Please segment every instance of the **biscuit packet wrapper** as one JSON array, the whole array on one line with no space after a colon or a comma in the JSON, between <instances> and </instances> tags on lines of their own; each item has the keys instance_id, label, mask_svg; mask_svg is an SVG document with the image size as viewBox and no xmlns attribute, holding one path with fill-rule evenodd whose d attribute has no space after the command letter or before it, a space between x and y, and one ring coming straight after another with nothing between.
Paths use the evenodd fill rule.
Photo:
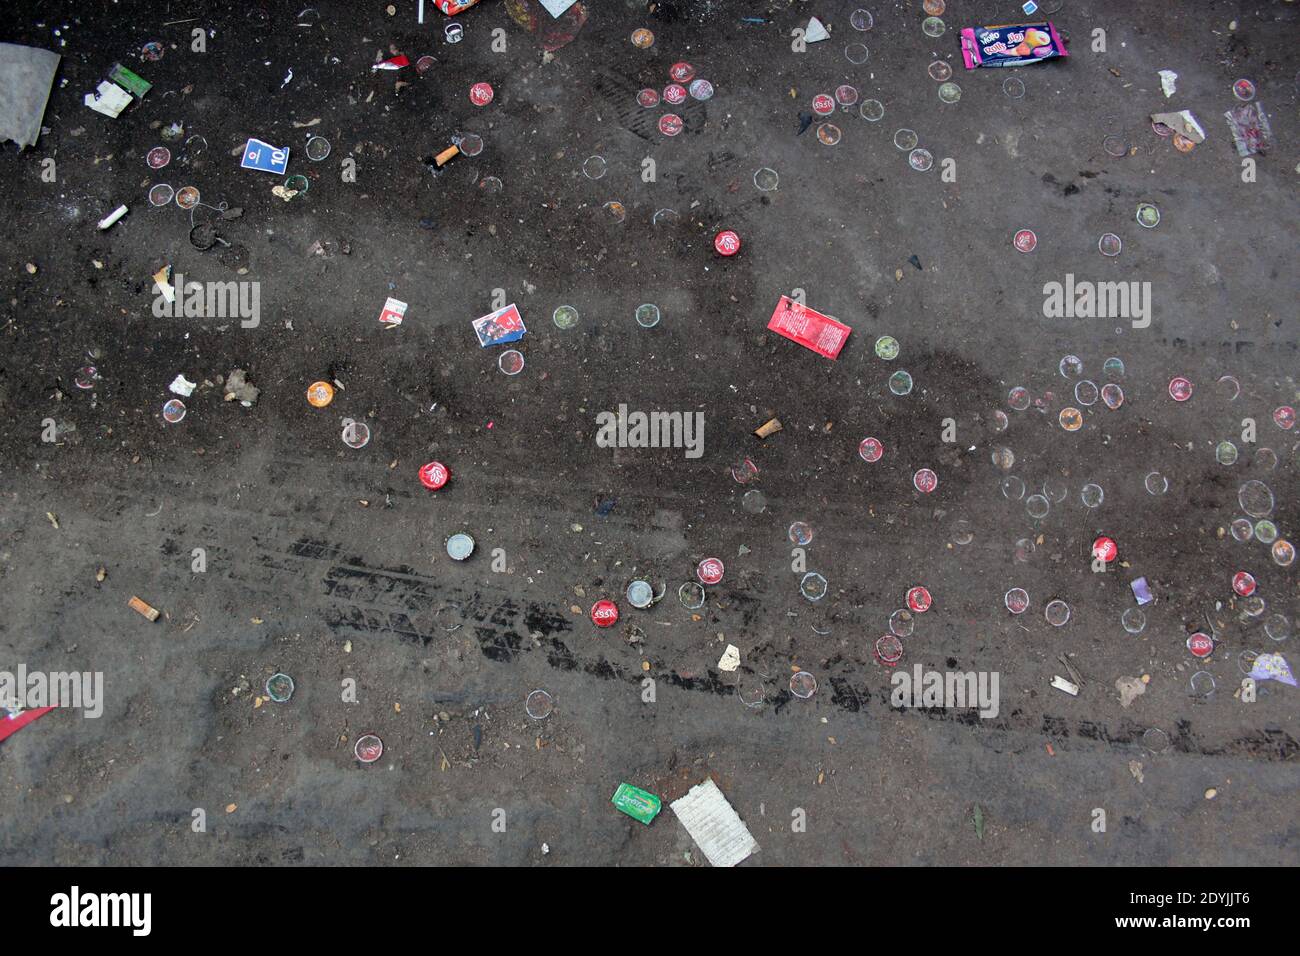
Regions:
<instances>
[{"instance_id":1,"label":"biscuit packet wrapper","mask_svg":"<svg viewBox=\"0 0 1300 956\"><path fill-rule=\"evenodd\" d=\"M966 69L970 70L981 67L1015 67L1069 55L1064 43L1051 22L1026 24L981 26L963 29L960 34L962 53Z\"/></svg>"}]
</instances>

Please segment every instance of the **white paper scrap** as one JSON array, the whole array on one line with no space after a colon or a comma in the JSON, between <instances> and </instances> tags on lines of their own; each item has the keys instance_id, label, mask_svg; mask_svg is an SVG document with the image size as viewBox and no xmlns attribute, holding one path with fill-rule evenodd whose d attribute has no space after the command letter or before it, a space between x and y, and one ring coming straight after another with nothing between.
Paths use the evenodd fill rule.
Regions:
<instances>
[{"instance_id":1,"label":"white paper scrap","mask_svg":"<svg viewBox=\"0 0 1300 956\"><path fill-rule=\"evenodd\" d=\"M133 101L131 95L115 84L109 81L102 81L98 86L96 93L89 93L84 95L84 104L94 110L104 115L115 118Z\"/></svg>"},{"instance_id":2,"label":"white paper scrap","mask_svg":"<svg viewBox=\"0 0 1300 956\"><path fill-rule=\"evenodd\" d=\"M709 779L691 789L688 794L671 803L672 810L713 867L731 867L737 865L760 848L739 816L713 781Z\"/></svg>"},{"instance_id":3,"label":"white paper scrap","mask_svg":"<svg viewBox=\"0 0 1300 956\"><path fill-rule=\"evenodd\" d=\"M1077 696L1080 688L1075 684L1058 675L1052 679L1051 686L1073 696Z\"/></svg>"}]
</instances>

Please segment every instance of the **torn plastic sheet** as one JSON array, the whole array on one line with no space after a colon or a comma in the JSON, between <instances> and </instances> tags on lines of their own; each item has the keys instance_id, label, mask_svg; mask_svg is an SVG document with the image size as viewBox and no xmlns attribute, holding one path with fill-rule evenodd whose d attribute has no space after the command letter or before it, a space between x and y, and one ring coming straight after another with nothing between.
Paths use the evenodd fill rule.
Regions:
<instances>
[{"instance_id":1,"label":"torn plastic sheet","mask_svg":"<svg viewBox=\"0 0 1300 956\"><path fill-rule=\"evenodd\" d=\"M1259 102L1255 101L1235 107L1224 114L1228 122L1238 154L1243 157L1266 151L1273 146L1273 138L1267 116Z\"/></svg>"},{"instance_id":2,"label":"torn plastic sheet","mask_svg":"<svg viewBox=\"0 0 1300 956\"><path fill-rule=\"evenodd\" d=\"M4 91L0 99L0 142L13 140L22 148L35 145L40 134L44 114L52 88L53 81L61 56L50 51L8 43L0 43L0 90Z\"/></svg>"},{"instance_id":3,"label":"torn plastic sheet","mask_svg":"<svg viewBox=\"0 0 1300 956\"><path fill-rule=\"evenodd\" d=\"M1257 681L1274 680L1295 687L1297 682L1287 661L1279 654L1261 654L1255 659L1249 676Z\"/></svg>"}]
</instances>

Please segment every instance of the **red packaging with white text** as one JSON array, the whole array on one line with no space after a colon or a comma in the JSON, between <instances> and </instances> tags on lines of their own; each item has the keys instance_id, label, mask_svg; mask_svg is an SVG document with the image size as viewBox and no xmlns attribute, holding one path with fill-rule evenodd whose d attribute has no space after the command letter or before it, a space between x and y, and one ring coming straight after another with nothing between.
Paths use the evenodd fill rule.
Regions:
<instances>
[{"instance_id":1,"label":"red packaging with white text","mask_svg":"<svg viewBox=\"0 0 1300 956\"><path fill-rule=\"evenodd\" d=\"M772 316L767 328L832 360L836 359L852 330L849 326L792 300L783 295Z\"/></svg>"},{"instance_id":2,"label":"red packaging with white text","mask_svg":"<svg viewBox=\"0 0 1300 956\"><path fill-rule=\"evenodd\" d=\"M433 0L434 5L443 13L449 15L455 15L471 7L476 4L479 0Z\"/></svg>"}]
</instances>

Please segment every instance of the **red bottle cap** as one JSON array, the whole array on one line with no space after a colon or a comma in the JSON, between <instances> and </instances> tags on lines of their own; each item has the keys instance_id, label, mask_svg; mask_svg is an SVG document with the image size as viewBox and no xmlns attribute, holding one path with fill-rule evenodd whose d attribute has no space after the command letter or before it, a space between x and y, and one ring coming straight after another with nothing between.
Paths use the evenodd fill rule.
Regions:
<instances>
[{"instance_id":1,"label":"red bottle cap","mask_svg":"<svg viewBox=\"0 0 1300 956\"><path fill-rule=\"evenodd\" d=\"M492 86L485 82L481 82L472 85L469 95L471 102L475 105L481 107L490 104L494 98L494 91Z\"/></svg>"},{"instance_id":2,"label":"red bottle cap","mask_svg":"<svg viewBox=\"0 0 1300 956\"><path fill-rule=\"evenodd\" d=\"M1235 574L1232 580L1233 590L1239 595L1245 597L1249 596L1255 592L1257 586L1254 577L1248 572L1240 571Z\"/></svg>"},{"instance_id":3,"label":"red bottle cap","mask_svg":"<svg viewBox=\"0 0 1300 956\"><path fill-rule=\"evenodd\" d=\"M688 94L686 88L678 84L670 84L663 90L663 100L667 103L673 105L678 105L686 101Z\"/></svg>"},{"instance_id":4,"label":"red bottle cap","mask_svg":"<svg viewBox=\"0 0 1300 956\"><path fill-rule=\"evenodd\" d=\"M830 95L822 93L815 96L812 101L812 109L817 115L824 116L829 115L834 112L835 106L835 100Z\"/></svg>"},{"instance_id":5,"label":"red bottle cap","mask_svg":"<svg viewBox=\"0 0 1300 956\"><path fill-rule=\"evenodd\" d=\"M605 628L612 626L617 622L619 615L618 607L612 600L602 599L594 604L591 611L591 619L598 627Z\"/></svg>"},{"instance_id":6,"label":"red bottle cap","mask_svg":"<svg viewBox=\"0 0 1300 956\"><path fill-rule=\"evenodd\" d=\"M1214 642L1209 636L1200 632L1191 635L1187 641L1187 646L1190 652L1197 658L1207 658L1213 653L1214 647Z\"/></svg>"},{"instance_id":7,"label":"red bottle cap","mask_svg":"<svg viewBox=\"0 0 1300 956\"><path fill-rule=\"evenodd\" d=\"M684 129L684 122L681 117L674 114L664 114L658 122L658 128L663 135L671 137L679 134Z\"/></svg>"},{"instance_id":8,"label":"red bottle cap","mask_svg":"<svg viewBox=\"0 0 1300 956\"><path fill-rule=\"evenodd\" d=\"M695 75L695 70L692 65L683 61L675 64L670 68L669 75L675 81L679 83L685 83L692 79Z\"/></svg>"},{"instance_id":9,"label":"red bottle cap","mask_svg":"<svg viewBox=\"0 0 1300 956\"><path fill-rule=\"evenodd\" d=\"M860 457L865 461L872 463L880 460L883 455L883 445L877 438L871 437L863 439L860 443L858 449Z\"/></svg>"},{"instance_id":10,"label":"red bottle cap","mask_svg":"<svg viewBox=\"0 0 1300 956\"><path fill-rule=\"evenodd\" d=\"M715 250L720 254L726 257L734 256L740 250L741 240L737 233L731 230L723 230L716 234L714 242Z\"/></svg>"},{"instance_id":11,"label":"red bottle cap","mask_svg":"<svg viewBox=\"0 0 1300 956\"><path fill-rule=\"evenodd\" d=\"M925 587L921 586L917 586L910 589L907 593L906 601L911 610L918 613L922 613L926 611L930 608L932 601L931 595Z\"/></svg>"},{"instance_id":12,"label":"red bottle cap","mask_svg":"<svg viewBox=\"0 0 1300 956\"><path fill-rule=\"evenodd\" d=\"M1170 395L1172 399L1178 402L1184 402L1191 398L1193 390L1193 385L1191 381L1184 377L1179 376L1171 379L1168 389Z\"/></svg>"},{"instance_id":13,"label":"red bottle cap","mask_svg":"<svg viewBox=\"0 0 1300 956\"><path fill-rule=\"evenodd\" d=\"M697 567L697 577L703 584L710 585L718 584L722 580L724 573L724 566L722 561L716 558L704 558Z\"/></svg>"},{"instance_id":14,"label":"red bottle cap","mask_svg":"<svg viewBox=\"0 0 1300 956\"><path fill-rule=\"evenodd\" d=\"M419 471L419 478L424 487L435 491L441 489L449 480L450 472L441 462L433 461L422 466Z\"/></svg>"},{"instance_id":15,"label":"red bottle cap","mask_svg":"<svg viewBox=\"0 0 1300 956\"><path fill-rule=\"evenodd\" d=\"M1092 548L1092 553L1095 558L1099 558L1105 563L1111 563L1116 559L1118 551L1116 542L1111 538L1104 536L1100 536L1094 540Z\"/></svg>"}]
</instances>

